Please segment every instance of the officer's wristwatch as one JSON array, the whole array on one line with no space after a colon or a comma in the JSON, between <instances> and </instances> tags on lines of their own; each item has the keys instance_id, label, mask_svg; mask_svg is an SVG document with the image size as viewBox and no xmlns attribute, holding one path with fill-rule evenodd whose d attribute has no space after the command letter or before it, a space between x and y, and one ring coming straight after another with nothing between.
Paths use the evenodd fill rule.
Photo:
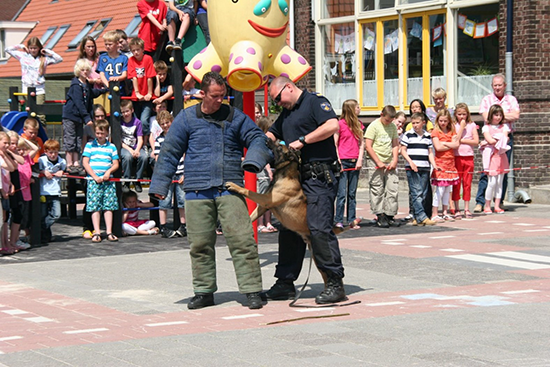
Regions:
<instances>
[{"instance_id":1,"label":"officer's wristwatch","mask_svg":"<svg viewBox=\"0 0 550 367\"><path fill-rule=\"evenodd\" d=\"M304 145L306 145L307 144L305 140L305 136L300 136L298 139L298 141Z\"/></svg>"}]
</instances>

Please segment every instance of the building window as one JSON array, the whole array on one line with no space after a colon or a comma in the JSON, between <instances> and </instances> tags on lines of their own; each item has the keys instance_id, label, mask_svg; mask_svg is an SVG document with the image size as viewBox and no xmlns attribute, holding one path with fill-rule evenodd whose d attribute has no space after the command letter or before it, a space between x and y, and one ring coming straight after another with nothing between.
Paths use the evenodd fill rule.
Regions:
<instances>
[{"instance_id":1,"label":"building window","mask_svg":"<svg viewBox=\"0 0 550 367\"><path fill-rule=\"evenodd\" d=\"M400 71L399 64L399 23L397 19L383 21L383 32L384 36L383 41L383 76L384 82L383 86L384 90L384 98L383 105L393 105L395 106L399 104L399 75Z\"/></svg>"},{"instance_id":2,"label":"building window","mask_svg":"<svg viewBox=\"0 0 550 367\"><path fill-rule=\"evenodd\" d=\"M323 38L322 44L324 57L323 58L324 62L323 69L324 73L325 89L324 94L331 102L335 108L339 108L346 99L356 99L356 83L355 32L354 23L345 23L325 26L322 28Z\"/></svg>"},{"instance_id":3,"label":"building window","mask_svg":"<svg viewBox=\"0 0 550 367\"><path fill-rule=\"evenodd\" d=\"M98 25L96 27L93 32L90 33L89 36L95 39L100 35L108 24L109 24L112 19L113 18L108 18L106 19L102 19Z\"/></svg>"},{"instance_id":4,"label":"building window","mask_svg":"<svg viewBox=\"0 0 550 367\"><path fill-rule=\"evenodd\" d=\"M59 28L55 33L51 39L45 46L45 48L49 49L53 49L66 32L69 29L70 25L63 25L59 27Z\"/></svg>"},{"instance_id":5,"label":"building window","mask_svg":"<svg viewBox=\"0 0 550 367\"><path fill-rule=\"evenodd\" d=\"M354 15L354 0L324 0L320 3L322 4L321 15L322 18L336 18L346 16Z\"/></svg>"},{"instance_id":6,"label":"building window","mask_svg":"<svg viewBox=\"0 0 550 367\"><path fill-rule=\"evenodd\" d=\"M492 92L491 84L493 75L499 72L499 43L498 20L499 4L494 4L459 9L458 13L457 58L458 63L457 78L457 102L463 102L471 106L478 106L483 97ZM474 24L474 32L472 35L469 27ZM467 21L469 26L462 27Z\"/></svg>"},{"instance_id":7,"label":"building window","mask_svg":"<svg viewBox=\"0 0 550 367\"><path fill-rule=\"evenodd\" d=\"M6 59L5 46L5 32L2 28L2 30L0 30L0 60L2 60Z\"/></svg>"},{"instance_id":8,"label":"building window","mask_svg":"<svg viewBox=\"0 0 550 367\"><path fill-rule=\"evenodd\" d=\"M69 49L73 49L77 48L80 42L89 32L93 27L97 21L95 20L93 21L88 21L81 31L80 31L74 39L69 43L68 47Z\"/></svg>"},{"instance_id":9,"label":"building window","mask_svg":"<svg viewBox=\"0 0 550 367\"><path fill-rule=\"evenodd\" d=\"M447 44L446 33L446 18L444 13L428 14L425 13L421 14L410 15L404 18L405 32L405 58L406 84L404 88L404 105L414 99L422 99L426 105L431 104L431 91L439 87L447 89L447 78L448 74L446 69L447 55L446 48Z\"/></svg>"},{"instance_id":10,"label":"building window","mask_svg":"<svg viewBox=\"0 0 550 367\"><path fill-rule=\"evenodd\" d=\"M376 68L377 63L376 52L376 22L370 22L362 24L362 48L363 58L362 66L363 70L362 75L363 75L362 92L362 106L369 106L378 107L378 94Z\"/></svg>"},{"instance_id":11,"label":"building window","mask_svg":"<svg viewBox=\"0 0 550 367\"><path fill-rule=\"evenodd\" d=\"M45 44L57 28L57 26L52 26L54 27L49 27L43 35L40 40L43 45Z\"/></svg>"},{"instance_id":12,"label":"building window","mask_svg":"<svg viewBox=\"0 0 550 367\"><path fill-rule=\"evenodd\" d=\"M400 75L399 60L399 23L397 18L387 18L361 24L362 42L362 53L361 74L363 79L360 85L360 100L364 110L378 111L385 105L391 104L397 106L399 103L399 79Z\"/></svg>"},{"instance_id":13,"label":"building window","mask_svg":"<svg viewBox=\"0 0 550 367\"><path fill-rule=\"evenodd\" d=\"M368 11L392 8L394 7L395 1L393 0L363 0L362 3L362 11Z\"/></svg>"},{"instance_id":14,"label":"building window","mask_svg":"<svg viewBox=\"0 0 550 367\"><path fill-rule=\"evenodd\" d=\"M138 36L139 26L141 23L141 19L139 15L135 15L128 25L125 30L125 32L129 38L137 37Z\"/></svg>"}]
</instances>

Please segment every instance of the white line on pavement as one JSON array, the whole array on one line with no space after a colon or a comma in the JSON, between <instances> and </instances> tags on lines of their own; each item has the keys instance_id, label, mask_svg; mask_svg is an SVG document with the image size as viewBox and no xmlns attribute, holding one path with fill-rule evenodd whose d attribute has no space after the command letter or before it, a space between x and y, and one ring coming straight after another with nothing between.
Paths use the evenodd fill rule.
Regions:
<instances>
[{"instance_id":1,"label":"white line on pavement","mask_svg":"<svg viewBox=\"0 0 550 367\"><path fill-rule=\"evenodd\" d=\"M531 289L528 289L524 290L508 291L500 292L503 294L516 294L533 293L540 293L540 291L538 290Z\"/></svg>"},{"instance_id":2,"label":"white line on pavement","mask_svg":"<svg viewBox=\"0 0 550 367\"><path fill-rule=\"evenodd\" d=\"M246 315L239 315L223 317L221 318L225 320L242 319L256 317L261 317L265 315L261 314L248 314Z\"/></svg>"},{"instance_id":3,"label":"white line on pavement","mask_svg":"<svg viewBox=\"0 0 550 367\"><path fill-rule=\"evenodd\" d=\"M446 236L441 236L429 237L429 239L440 239L453 238L456 236L450 235Z\"/></svg>"},{"instance_id":4,"label":"white line on pavement","mask_svg":"<svg viewBox=\"0 0 550 367\"><path fill-rule=\"evenodd\" d=\"M301 308L295 309L295 311L304 313L307 312L325 311L329 310L333 310L336 308L332 307L328 307L326 308L322 307L320 308Z\"/></svg>"},{"instance_id":5,"label":"white line on pavement","mask_svg":"<svg viewBox=\"0 0 550 367\"><path fill-rule=\"evenodd\" d=\"M8 337L4 337L0 338L0 342L14 340L22 339L24 337L20 336L12 336Z\"/></svg>"},{"instance_id":6,"label":"white line on pavement","mask_svg":"<svg viewBox=\"0 0 550 367\"><path fill-rule=\"evenodd\" d=\"M484 233L478 233L478 235L484 236L486 235L490 235L501 234L504 232L488 232Z\"/></svg>"},{"instance_id":7,"label":"white line on pavement","mask_svg":"<svg viewBox=\"0 0 550 367\"><path fill-rule=\"evenodd\" d=\"M404 302L399 301L395 301L393 302L389 302L373 303L365 304L365 306L370 307L388 306L395 305L404 304Z\"/></svg>"},{"instance_id":8,"label":"white line on pavement","mask_svg":"<svg viewBox=\"0 0 550 367\"><path fill-rule=\"evenodd\" d=\"M1 312L8 314L9 315L13 315L28 314L28 312L23 310L17 309L14 309L10 310L5 310Z\"/></svg>"},{"instance_id":9,"label":"white line on pavement","mask_svg":"<svg viewBox=\"0 0 550 367\"><path fill-rule=\"evenodd\" d=\"M547 265L515 260L502 259L500 258L486 256L480 255L467 254L463 255L451 255L446 257L450 258L485 263L497 265L501 265L516 268L534 270L545 269L550 268L550 264Z\"/></svg>"},{"instance_id":10,"label":"white line on pavement","mask_svg":"<svg viewBox=\"0 0 550 367\"><path fill-rule=\"evenodd\" d=\"M44 317L40 316L38 317L24 318L24 320L36 323L53 322L55 321L51 319Z\"/></svg>"},{"instance_id":11,"label":"white line on pavement","mask_svg":"<svg viewBox=\"0 0 550 367\"><path fill-rule=\"evenodd\" d=\"M157 323L145 324L145 326L151 327L164 326L177 325L186 324L189 322L185 321L173 321L171 322L165 322Z\"/></svg>"},{"instance_id":12,"label":"white line on pavement","mask_svg":"<svg viewBox=\"0 0 550 367\"><path fill-rule=\"evenodd\" d=\"M110 329L104 328L98 328L94 329L90 329L74 330L62 332L65 334L73 334L88 333L99 332L103 331L107 331Z\"/></svg>"},{"instance_id":13,"label":"white line on pavement","mask_svg":"<svg viewBox=\"0 0 550 367\"><path fill-rule=\"evenodd\" d=\"M529 261L546 263L550 264L550 256L545 256L532 254L528 253L509 251L504 251L502 252L495 252L487 253L488 255L492 255L496 256L509 258Z\"/></svg>"}]
</instances>

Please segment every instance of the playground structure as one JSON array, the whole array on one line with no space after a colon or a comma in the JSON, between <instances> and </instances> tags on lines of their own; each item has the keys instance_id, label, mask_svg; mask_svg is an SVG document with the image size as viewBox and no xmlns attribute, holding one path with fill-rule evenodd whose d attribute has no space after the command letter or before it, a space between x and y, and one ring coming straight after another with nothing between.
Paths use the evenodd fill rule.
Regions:
<instances>
[{"instance_id":1,"label":"playground structure","mask_svg":"<svg viewBox=\"0 0 550 367\"><path fill-rule=\"evenodd\" d=\"M184 61L190 62L187 70L197 81L201 81L204 74L209 71L216 71L227 78L228 84L236 90L243 93L243 112L254 120L255 90L266 86L270 76L287 76L295 82L312 69L304 58L286 45L286 30L288 23L288 7L285 1L280 2L277 11L270 12L264 18L265 9L256 8L251 0L245 0L235 8L237 4L213 7L208 15L210 24L218 24L222 27L212 28L212 43L190 60L184 60L182 50L177 48L170 54L172 84L174 92L173 114L177 115L183 108L183 90L182 86ZM26 116L36 117L40 115L62 115L63 101L47 101L40 105L36 103L36 92L34 88L28 89L26 112L20 112L20 100L16 97L25 95L17 92L16 87L10 87L9 111L2 120L3 125L21 129ZM110 93L108 97L110 108L111 140L120 153L121 139L120 86L118 82L110 82L109 87ZM40 212L40 192L39 183L34 183L31 188L33 197L32 206L33 218L31 232L31 245L40 244ZM77 182L75 177L68 177L68 210L70 218L76 218L77 197L76 192ZM118 209L113 215L113 233L118 236L122 236L122 210ZM216 17L224 17L229 13L240 14L238 23L230 25L231 30L221 24L227 23L222 19L212 19ZM251 190L256 191L256 175L245 171L245 186ZM117 196L122 197L121 177L122 167L114 173ZM256 204L247 199L249 213L255 209ZM179 226L179 216L174 208L174 224ZM48 139L46 133L41 126L40 137L44 140ZM238 52L240 57L232 58L232 51ZM267 88L265 88L265 104L267 108ZM256 222L254 222L254 233L257 240ZM158 213L151 212L151 215L158 219ZM265 23L262 27L256 22ZM159 204L152 199L155 206ZM248 27L253 27L253 33ZM251 14L250 9L255 9Z\"/></svg>"},{"instance_id":2,"label":"playground structure","mask_svg":"<svg viewBox=\"0 0 550 367\"><path fill-rule=\"evenodd\" d=\"M11 110L3 115L1 121L3 127L21 134L23 130L24 121L29 117L36 118L40 115L53 116L51 115L61 116L65 100L49 100L42 104L36 104L36 88L28 88L27 93L18 92L18 87L10 87L8 101ZM110 93L108 97L110 105L111 140L120 153L121 141L120 84L116 82L110 82L109 87ZM182 82L183 66L182 50L174 50L171 58L172 66L172 82L174 90L174 104L173 111L176 116L183 108ZM67 196L61 198L62 204L62 215L66 215L73 220L77 218L77 204L85 203L85 198L77 196L79 178L70 175L67 179ZM31 193L33 198L31 206L32 219L31 224L31 245L38 245L41 241L41 213L40 186L37 179L36 182L31 184ZM115 235L122 236L122 209L113 213L113 231ZM116 183L117 197L122 198L121 176L122 172L122 167L114 173L113 179ZM38 136L45 142L48 138L47 131L40 123ZM158 223L158 211L152 209L150 218ZM179 216L175 207L174 212L174 224L179 226ZM36 180L39 176L36 171L32 174ZM158 202L152 198L155 208L158 207ZM25 112L19 109L26 103ZM119 208L122 208L122 204L119 199ZM66 204L68 209L64 210Z\"/></svg>"}]
</instances>

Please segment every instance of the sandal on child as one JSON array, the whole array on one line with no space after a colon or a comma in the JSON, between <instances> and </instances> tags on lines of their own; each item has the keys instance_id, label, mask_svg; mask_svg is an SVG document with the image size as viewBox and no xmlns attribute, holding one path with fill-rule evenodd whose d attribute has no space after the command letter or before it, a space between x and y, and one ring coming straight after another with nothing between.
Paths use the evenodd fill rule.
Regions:
<instances>
[{"instance_id":1,"label":"sandal on child","mask_svg":"<svg viewBox=\"0 0 550 367\"><path fill-rule=\"evenodd\" d=\"M267 227L263 225L259 225L261 226L258 226L257 231L258 229L258 233L267 233L268 231L267 232Z\"/></svg>"},{"instance_id":2,"label":"sandal on child","mask_svg":"<svg viewBox=\"0 0 550 367\"><path fill-rule=\"evenodd\" d=\"M462 218L462 215L460 211L457 211L454 217L454 219L459 220L463 219Z\"/></svg>"},{"instance_id":3,"label":"sandal on child","mask_svg":"<svg viewBox=\"0 0 550 367\"><path fill-rule=\"evenodd\" d=\"M17 251L13 249L2 248L1 250L0 248L0 254L3 255L12 255L16 253Z\"/></svg>"},{"instance_id":4,"label":"sandal on child","mask_svg":"<svg viewBox=\"0 0 550 367\"><path fill-rule=\"evenodd\" d=\"M107 235L107 240L111 242L117 242L119 240L114 234L110 233L108 234Z\"/></svg>"},{"instance_id":5,"label":"sandal on child","mask_svg":"<svg viewBox=\"0 0 550 367\"><path fill-rule=\"evenodd\" d=\"M83 232L83 238L87 239L91 239L93 236L92 232L89 230L87 230Z\"/></svg>"},{"instance_id":6,"label":"sandal on child","mask_svg":"<svg viewBox=\"0 0 550 367\"><path fill-rule=\"evenodd\" d=\"M443 217L444 221L454 222L454 220L451 216L447 215L444 215Z\"/></svg>"},{"instance_id":7,"label":"sandal on child","mask_svg":"<svg viewBox=\"0 0 550 367\"><path fill-rule=\"evenodd\" d=\"M103 242L102 241L102 239L100 234L98 233L94 233L92 237L92 242L97 243Z\"/></svg>"},{"instance_id":8,"label":"sandal on child","mask_svg":"<svg viewBox=\"0 0 550 367\"><path fill-rule=\"evenodd\" d=\"M149 230L148 229L148 234L151 235L157 235L160 231L158 227L155 227L153 228Z\"/></svg>"},{"instance_id":9,"label":"sandal on child","mask_svg":"<svg viewBox=\"0 0 550 367\"><path fill-rule=\"evenodd\" d=\"M277 232L277 229L270 224L271 225L269 225L266 227L269 233L276 232Z\"/></svg>"},{"instance_id":10,"label":"sandal on child","mask_svg":"<svg viewBox=\"0 0 550 367\"><path fill-rule=\"evenodd\" d=\"M438 215L436 216L432 218L431 217L432 221L433 221L437 223L442 223L446 221L441 217Z\"/></svg>"},{"instance_id":11,"label":"sandal on child","mask_svg":"<svg viewBox=\"0 0 550 367\"><path fill-rule=\"evenodd\" d=\"M464 212L465 214L465 218L470 219L474 218L473 217L473 215L469 210L465 210Z\"/></svg>"}]
</instances>

